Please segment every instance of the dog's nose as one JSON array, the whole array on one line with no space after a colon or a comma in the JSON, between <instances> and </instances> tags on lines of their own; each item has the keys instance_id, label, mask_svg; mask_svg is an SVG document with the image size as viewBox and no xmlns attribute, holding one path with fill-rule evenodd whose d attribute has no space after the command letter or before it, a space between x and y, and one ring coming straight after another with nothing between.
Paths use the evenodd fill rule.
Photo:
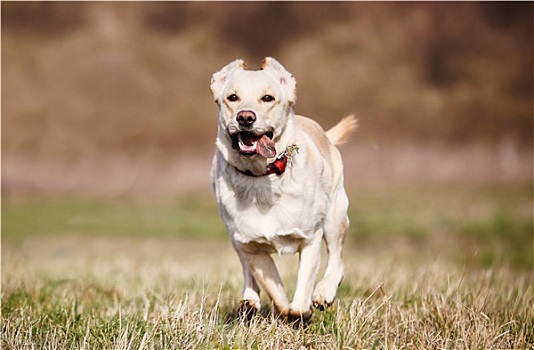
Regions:
<instances>
[{"instance_id":1,"label":"dog's nose","mask_svg":"<svg viewBox=\"0 0 534 350\"><path fill-rule=\"evenodd\" d=\"M243 127L249 127L253 125L253 124L256 120L256 116L254 112L250 111L241 111L237 114L236 119L239 125Z\"/></svg>"}]
</instances>

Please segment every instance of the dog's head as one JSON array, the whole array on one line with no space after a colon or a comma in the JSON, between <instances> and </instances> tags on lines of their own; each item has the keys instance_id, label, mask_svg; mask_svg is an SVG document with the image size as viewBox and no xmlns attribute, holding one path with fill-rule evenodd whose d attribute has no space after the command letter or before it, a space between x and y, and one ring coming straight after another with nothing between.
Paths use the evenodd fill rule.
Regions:
<instances>
[{"instance_id":1,"label":"dog's head","mask_svg":"<svg viewBox=\"0 0 534 350\"><path fill-rule=\"evenodd\" d=\"M261 69L256 71L244 70L245 64L243 60L237 60L232 62L213 75L210 87L215 101L219 107L219 133L217 142L220 150L222 147L226 158L254 159L263 157L265 159L276 157L276 143L281 137L292 114L292 107L296 101L296 82L292 75L275 59L269 57L264 59Z\"/></svg>"}]
</instances>

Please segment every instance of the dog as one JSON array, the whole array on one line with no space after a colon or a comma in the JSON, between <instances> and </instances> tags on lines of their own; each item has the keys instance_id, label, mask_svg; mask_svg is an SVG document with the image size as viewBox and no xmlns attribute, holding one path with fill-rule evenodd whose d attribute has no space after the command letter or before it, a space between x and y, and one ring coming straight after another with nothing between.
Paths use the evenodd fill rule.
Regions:
<instances>
[{"instance_id":1,"label":"dog","mask_svg":"<svg viewBox=\"0 0 534 350\"><path fill-rule=\"evenodd\" d=\"M332 304L343 276L342 245L349 229L348 198L344 189L342 158L336 146L342 144L357 127L357 121L352 114L326 132L312 119L294 114L293 108L296 101L296 80L276 59L267 56L263 62L260 70L246 70L244 61L239 58L212 75L210 89L218 106L218 130L211 174L213 189L220 213L241 263L244 277L242 297L238 311L248 317L260 310L260 285L267 293L279 315L288 319L309 320L313 314L313 307L323 310ZM300 259L296 287L292 301L288 299L282 282L272 257L272 253L285 254L299 253ZM328 259L325 273L321 281L314 287L320 264L322 240L326 243Z\"/></svg>"}]
</instances>

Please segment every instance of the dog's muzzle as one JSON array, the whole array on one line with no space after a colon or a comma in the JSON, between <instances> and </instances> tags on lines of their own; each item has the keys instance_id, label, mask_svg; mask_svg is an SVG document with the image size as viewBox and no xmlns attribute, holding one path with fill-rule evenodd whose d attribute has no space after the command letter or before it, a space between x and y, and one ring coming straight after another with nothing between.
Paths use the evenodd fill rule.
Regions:
<instances>
[{"instance_id":1,"label":"dog's muzzle","mask_svg":"<svg viewBox=\"0 0 534 350\"><path fill-rule=\"evenodd\" d=\"M251 157L257 154L267 158L272 158L276 156L276 152L275 145L272 139L273 135L273 132L269 131L263 134L258 135L249 131L242 131L230 135L232 142L232 147L238 151L243 156Z\"/></svg>"}]
</instances>

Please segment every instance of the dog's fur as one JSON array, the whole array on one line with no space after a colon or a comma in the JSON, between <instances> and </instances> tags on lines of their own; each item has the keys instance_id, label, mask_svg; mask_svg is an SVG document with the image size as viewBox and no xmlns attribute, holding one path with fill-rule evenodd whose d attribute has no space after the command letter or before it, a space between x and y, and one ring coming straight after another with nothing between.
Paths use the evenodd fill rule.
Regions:
<instances>
[{"instance_id":1,"label":"dog's fur","mask_svg":"<svg viewBox=\"0 0 534 350\"><path fill-rule=\"evenodd\" d=\"M294 115L293 106L296 101L296 82L292 75L274 58L265 58L261 70L255 71L245 70L242 59L232 62L213 75L210 87L215 101L219 105L217 147L212 166L212 183L221 214L243 268L244 286L240 310L248 314L260 309L259 285L263 287L280 315L291 318L310 319L313 306L323 309L333 303L337 288L343 278L342 245L349 226L347 213L348 199L344 189L342 160L336 145L343 143L358 124L352 115L325 133L317 123L303 116ZM288 299L278 272L270 254L300 253L300 263L295 293L292 302ZM266 168L276 157L268 158L260 150L262 142L276 150L276 155L288 154L289 159L285 173L266 175ZM321 243L325 239L328 257L325 275L314 289L319 267ZM240 122L238 116L242 111L252 112L255 119ZM242 141L245 136L236 136L244 132L254 135L254 140ZM298 151L289 146L298 146Z\"/></svg>"}]
</instances>

